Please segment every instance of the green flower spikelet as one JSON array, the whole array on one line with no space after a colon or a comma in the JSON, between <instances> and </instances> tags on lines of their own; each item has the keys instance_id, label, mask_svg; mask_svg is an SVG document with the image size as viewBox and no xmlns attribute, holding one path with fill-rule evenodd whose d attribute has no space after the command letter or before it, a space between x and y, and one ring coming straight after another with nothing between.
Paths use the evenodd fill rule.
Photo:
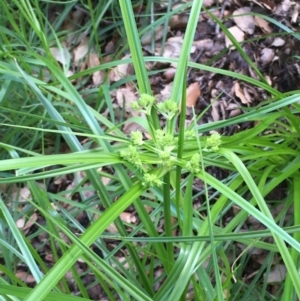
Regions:
<instances>
[{"instance_id":1,"label":"green flower spikelet","mask_svg":"<svg viewBox=\"0 0 300 301\"><path fill-rule=\"evenodd\" d=\"M139 153L136 147L132 145L129 145L127 150L122 151L120 152L120 156L125 160L132 164L141 170L143 170L143 167L142 162L140 158Z\"/></svg>"},{"instance_id":2,"label":"green flower spikelet","mask_svg":"<svg viewBox=\"0 0 300 301\"><path fill-rule=\"evenodd\" d=\"M185 168L189 171L195 174L199 172L200 172L201 169L200 164L200 155L201 154L197 153L192 156L190 161L186 163L186 164Z\"/></svg>"},{"instance_id":3,"label":"green flower spikelet","mask_svg":"<svg viewBox=\"0 0 300 301\"><path fill-rule=\"evenodd\" d=\"M206 143L206 147L204 149L205 151L209 151L216 152L219 150L219 146L222 144L221 135L218 133L216 132L211 135L211 136L207 138Z\"/></svg>"},{"instance_id":4,"label":"green flower spikelet","mask_svg":"<svg viewBox=\"0 0 300 301\"><path fill-rule=\"evenodd\" d=\"M144 143L143 140L143 136L141 132L139 131L132 131L130 134L132 143L135 145L142 145Z\"/></svg>"},{"instance_id":5,"label":"green flower spikelet","mask_svg":"<svg viewBox=\"0 0 300 301\"><path fill-rule=\"evenodd\" d=\"M156 187L156 186L159 187L164 183L159 179L159 177L153 174L146 173L145 172L144 177L142 184L143 186Z\"/></svg>"},{"instance_id":6,"label":"green flower spikelet","mask_svg":"<svg viewBox=\"0 0 300 301\"><path fill-rule=\"evenodd\" d=\"M168 99L163 102L157 104L157 107L161 114L163 114L166 118L170 120L171 119L178 113L178 104L174 101L170 99Z\"/></svg>"}]
</instances>

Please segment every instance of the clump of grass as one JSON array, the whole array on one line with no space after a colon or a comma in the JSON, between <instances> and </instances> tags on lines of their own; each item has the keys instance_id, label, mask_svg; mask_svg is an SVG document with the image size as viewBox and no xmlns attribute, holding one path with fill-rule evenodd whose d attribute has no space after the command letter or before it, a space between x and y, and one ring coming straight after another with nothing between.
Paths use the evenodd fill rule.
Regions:
<instances>
[{"instance_id":1,"label":"clump of grass","mask_svg":"<svg viewBox=\"0 0 300 301\"><path fill-rule=\"evenodd\" d=\"M288 275L281 288L282 300L292 300L294 295L300 296L300 286L297 265L300 248L299 237L298 195L300 159L298 142L299 132L297 117L299 93L284 95L267 84L239 74L187 61L202 1L194 1L191 5L191 12L170 100L157 105L150 89L149 77L144 65L145 61L168 61L161 57L143 57L139 36L130 1L122 0L119 2L141 99L133 106L145 113L147 120L143 125L152 139L144 139L140 132L133 132L129 138L113 123L87 104L78 91L48 52L51 42L43 30L44 16L37 3L2 2L9 26L1 31L2 48L0 66L3 137L1 144L1 184L21 183L29 187L31 195L19 213L17 201L11 201L11 196L1 200L1 222L0 241L2 262L0 269L5 275L0 284L0 294L14 300L86 300L90 298L81 273L73 266L79 258L83 259L111 300L247 300L260 297L266 300L273 298L260 278L263 273L269 273L274 256L279 256L287 268ZM187 66L238 78L267 91L275 97L264 105L232 119L201 125L194 123L185 129L185 77ZM228 255L235 247L235 242L269 251L268 257L248 286L242 281L243 268L249 259L247 252L240 258L240 267L235 267ZM62 193L53 195L39 185L47 179L84 170L86 176L78 181L72 193L80 193L82 203L73 202ZM266 196L283 182L287 182L288 196L282 201L288 204L284 209L281 219L293 204L294 208L293 222L284 226L272 216ZM39 230L25 237L16 226L15 221L23 214L29 217L35 210L45 221L45 225L36 224ZM51 269L44 263L39 249L35 250L31 243L42 231L48 235L47 242L56 261ZM228 137L208 133L246 120L259 122L255 127ZM32 289L14 275L18 263L25 264L37 283ZM130 225L133 231L129 232L126 226L118 217L131 204L137 213L139 225ZM265 225L267 230L258 232L252 231L238 233L249 214ZM89 0L87 6L94 16L88 26L98 44L97 24L103 15L100 3L94 10ZM106 167L111 171L109 184L105 185L99 178L99 167ZM73 296L65 274L70 271L81 297ZM84 149L79 140L81 136L88 137L97 145L97 149ZM227 175L221 181L206 171L211 167L225 170ZM73 217L86 211L91 224L85 228ZM240 211L224 226L222 218L235 206L240 206ZM198 196L193 193L194 179L200 179L205 186ZM108 251L104 239L118 240L116 250ZM104 231L114 222L119 235L109 236ZM88 184L98 195L86 198L84 182ZM59 153L62 138L71 150L67 155ZM200 195L203 200L203 209L194 209L193 202ZM247 55L231 35L222 27L247 61ZM119 262L115 253L121 248L126 255L125 261ZM21 12L18 23L10 5L16 5ZM66 122L65 113L73 110L79 115ZM121 63L116 61L97 67L102 70ZM166 126L161 130L159 120L161 113L166 119ZM158 232L157 225L162 219L164 224L163 234ZM262 237L273 236L274 242L264 242ZM91 249L92 244L102 252L102 257ZM103 101L111 104L107 93L103 93ZM66 6L61 15L65 16L72 6ZM50 30L55 41L59 41L55 31ZM66 210L62 204L70 204L73 210ZM62 232L68 239L68 243L60 237ZM154 273L158 268L163 272L158 276ZM145 210L146 205L152 209L150 214ZM45 55L40 55L39 48L45 50ZM48 82L42 76L46 70ZM53 154L46 154L50 147ZM181 234L173 235L175 229ZM13 98L16 105L10 105ZM79 72L75 77L84 75Z\"/></svg>"}]
</instances>

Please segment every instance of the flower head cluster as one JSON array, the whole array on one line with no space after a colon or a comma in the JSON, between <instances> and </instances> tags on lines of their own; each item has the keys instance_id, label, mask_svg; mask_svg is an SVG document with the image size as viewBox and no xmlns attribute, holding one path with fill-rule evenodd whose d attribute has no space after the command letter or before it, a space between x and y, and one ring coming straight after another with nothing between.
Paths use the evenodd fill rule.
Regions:
<instances>
[{"instance_id":1,"label":"flower head cluster","mask_svg":"<svg viewBox=\"0 0 300 301\"><path fill-rule=\"evenodd\" d=\"M169 99L157 104L157 107L161 114L165 116L168 120L172 119L178 112L178 104L174 101L170 99Z\"/></svg>"},{"instance_id":2,"label":"flower head cluster","mask_svg":"<svg viewBox=\"0 0 300 301\"><path fill-rule=\"evenodd\" d=\"M145 172L144 177L142 184L144 186L154 187L156 186L158 187L162 185L163 183L158 176L153 174L146 173Z\"/></svg>"},{"instance_id":3,"label":"flower head cluster","mask_svg":"<svg viewBox=\"0 0 300 301\"><path fill-rule=\"evenodd\" d=\"M160 129L159 129L155 131L156 137L156 139L158 144L163 147L173 146L177 144L178 138L175 137L171 134L165 133L165 131Z\"/></svg>"},{"instance_id":4,"label":"flower head cluster","mask_svg":"<svg viewBox=\"0 0 300 301\"><path fill-rule=\"evenodd\" d=\"M219 150L219 146L222 144L221 135L218 133L216 132L211 135L211 136L207 138L206 142L206 146L204 150L207 151L217 152Z\"/></svg>"},{"instance_id":5,"label":"flower head cluster","mask_svg":"<svg viewBox=\"0 0 300 301\"><path fill-rule=\"evenodd\" d=\"M133 145L142 145L144 143L143 138L143 136L141 132L139 131L133 131L130 133L130 137Z\"/></svg>"},{"instance_id":6,"label":"flower head cluster","mask_svg":"<svg viewBox=\"0 0 300 301\"><path fill-rule=\"evenodd\" d=\"M138 169L143 170L144 170L140 156L138 151L136 147L132 145L129 145L127 150L122 151L120 152L120 156L125 160L137 167Z\"/></svg>"},{"instance_id":7,"label":"flower head cluster","mask_svg":"<svg viewBox=\"0 0 300 301\"><path fill-rule=\"evenodd\" d=\"M194 139L196 136L196 134L194 130L186 130L184 136L186 140Z\"/></svg>"},{"instance_id":8,"label":"flower head cluster","mask_svg":"<svg viewBox=\"0 0 300 301\"><path fill-rule=\"evenodd\" d=\"M185 167L187 170L195 174L199 172L200 172L201 168L200 170L200 155L201 154L197 153L192 156L190 161L188 162L187 163Z\"/></svg>"},{"instance_id":9,"label":"flower head cluster","mask_svg":"<svg viewBox=\"0 0 300 301\"><path fill-rule=\"evenodd\" d=\"M151 109L155 102L155 97L147 94L141 94L141 95L138 101L134 101L131 105L133 109L143 111L146 115L150 115L151 113Z\"/></svg>"}]
</instances>

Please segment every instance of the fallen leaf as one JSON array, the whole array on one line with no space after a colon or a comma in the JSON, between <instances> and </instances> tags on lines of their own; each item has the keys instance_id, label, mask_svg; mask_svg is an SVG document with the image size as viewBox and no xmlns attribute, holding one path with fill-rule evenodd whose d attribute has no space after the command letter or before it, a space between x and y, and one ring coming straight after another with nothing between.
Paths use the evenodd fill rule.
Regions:
<instances>
[{"instance_id":1,"label":"fallen leaf","mask_svg":"<svg viewBox=\"0 0 300 301\"><path fill-rule=\"evenodd\" d=\"M245 97L249 104L250 103L252 102L252 97L250 95L248 88L244 86L243 89L243 93Z\"/></svg>"},{"instance_id":2,"label":"fallen leaf","mask_svg":"<svg viewBox=\"0 0 300 301\"><path fill-rule=\"evenodd\" d=\"M171 81L174 77L177 69L172 67L170 68L169 68L164 72L164 76L167 81Z\"/></svg>"},{"instance_id":3,"label":"fallen leaf","mask_svg":"<svg viewBox=\"0 0 300 301\"><path fill-rule=\"evenodd\" d=\"M229 118L231 118L241 115L242 111L239 109L233 109L235 110L231 110L229 114Z\"/></svg>"},{"instance_id":4,"label":"fallen leaf","mask_svg":"<svg viewBox=\"0 0 300 301\"><path fill-rule=\"evenodd\" d=\"M26 219L24 215L23 217L22 217L16 221L16 224L19 229L23 229L23 228L25 224Z\"/></svg>"},{"instance_id":5,"label":"fallen leaf","mask_svg":"<svg viewBox=\"0 0 300 301\"><path fill-rule=\"evenodd\" d=\"M238 26L234 26L229 28L228 29L233 36L234 36L237 41L238 42L242 42L244 39L245 34L244 33ZM225 41L226 47L229 47L233 45L230 39L226 36L225 37ZM235 49L235 47L231 47L231 49Z\"/></svg>"},{"instance_id":6,"label":"fallen leaf","mask_svg":"<svg viewBox=\"0 0 300 301\"><path fill-rule=\"evenodd\" d=\"M286 265L278 264L280 265L276 265L268 275L267 279L267 283L279 283L284 281L286 277L287 270L285 266ZM265 275L266 277L266 274Z\"/></svg>"},{"instance_id":7,"label":"fallen leaf","mask_svg":"<svg viewBox=\"0 0 300 301\"><path fill-rule=\"evenodd\" d=\"M124 64L120 64L111 70L109 74L109 79L113 82L119 81L121 79L127 76L128 75L128 71L129 65L128 63ZM124 60L130 58L130 54L126 54L121 60Z\"/></svg>"},{"instance_id":8,"label":"fallen leaf","mask_svg":"<svg viewBox=\"0 0 300 301\"><path fill-rule=\"evenodd\" d=\"M249 105L249 103L244 94L241 88L239 83L237 82L235 82L234 87L234 92L236 96L240 99L243 104L245 104Z\"/></svg>"},{"instance_id":9,"label":"fallen leaf","mask_svg":"<svg viewBox=\"0 0 300 301\"><path fill-rule=\"evenodd\" d=\"M215 2L215 0L203 0L203 4L202 2L203 7L208 7L212 6Z\"/></svg>"},{"instance_id":10,"label":"fallen leaf","mask_svg":"<svg viewBox=\"0 0 300 301\"><path fill-rule=\"evenodd\" d=\"M87 64L88 68L92 68L100 65L100 61L98 55L95 53L91 52L88 56L87 60ZM93 83L96 86L98 86L103 83L105 76L105 75L104 71L100 70L95 72L94 72L92 77Z\"/></svg>"},{"instance_id":11,"label":"fallen leaf","mask_svg":"<svg viewBox=\"0 0 300 301\"><path fill-rule=\"evenodd\" d=\"M79 65L80 61L82 61L84 57L85 57L88 52L88 47L89 39L88 37L84 37L79 45L73 50L74 59L74 63L77 67Z\"/></svg>"},{"instance_id":12,"label":"fallen leaf","mask_svg":"<svg viewBox=\"0 0 300 301\"><path fill-rule=\"evenodd\" d=\"M19 203L23 202L27 202L29 200L27 199L32 199L30 190L26 187L24 187L20 189L16 186L13 188L15 189L12 194L12 201L19 202Z\"/></svg>"},{"instance_id":13,"label":"fallen leaf","mask_svg":"<svg viewBox=\"0 0 300 301\"><path fill-rule=\"evenodd\" d=\"M84 12L81 10L76 10L72 12L68 15L68 16L64 22L63 27L63 29L69 32L68 37L66 41L69 45L76 43L81 40L82 34L78 34L78 32L77 31L84 17Z\"/></svg>"},{"instance_id":14,"label":"fallen leaf","mask_svg":"<svg viewBox=\"0 0 300 301\"><path fill-rule=\"evenodd\" d=\"M211 113L213 120L216 121L220 120L219 107L220 103L215 98L211 98L211 103L212 105L211 109L212 107Z\"/></svg>"},{"instance_id":15,"label":"fallen leaf","mask_svg":"<svg viewBox=\"0 0 300 301\"><path fill-rule=\"evenodd\" d=\"M179 57L182 46L182 44L177 42L167 42L164 47L163 50L163 54L162 52L163 57L170 58L175 58ZM159 55L161 49L159 48L156 49L156 54Z\"/></svg>"},{"instance_id":16,"label":"fallen leaf","mask_svg":"<svg viewBox=\"0 0 300 301\"><path fill-rule=\"evenodd\" d=\"M121 213L120 217L122 221L129 223L135 223L137 220L136 215L135 217L132 213L126 212L122 212L124 213Z\"/></svg>"},{"instance_id":17,"label":"fallen leaf","mask_svg":"<svg viewBox=\"0 0 300 301\"><path fill-rule=\"evenodd\" d=\"M37 213L33 213L30 217L26 223L23 227L23 231L28 230L35 224L38 218L38 217Z\"/></svg>"},{"instance_id":18,"label":"fallen leaf","mask_svg":"<svg viewBox=\"0 0 300 301\"><path fill-rule=\"evenodd\" d=\"M50 253L51 254L46 254L45 259L45 260L53 263L54 261L54 255Z\"/></svg>"},{"instance_id":19,"label":"fallen leaf","mask_svg":"<svg viewBox=\"0 0 300 301\"><path fill-rule=\"evenodd\" d=\"M290 7L294 4L294 2L289 0L283 0L282 4L281 2L283 12L285 12L289 11Z\"/></svg>"},{"instance_id":20,"label":"fallen leaf","mask_svg":"<svg viewBox=\"0 0 300 301\"><path fill-rule=\"evenodd\" d=\"M157 98L158 101L162 101L170 98L171 93L173 84L173 82L169 82L171 83L165 85L164 90L163 88L160 92L160 94Z\"/></svg>"},{"instance_id":21,"label":"fallen leaf","mask_svg":"<svg viewBox=\"0 0 300 301\"><path fill-rule=\"evenodd\" d=\"M262 0L264 1L258 0L260 1L256 0L250 0L255 3L259 6L263 8L265 8L269 10L274 10L276 7L276 3L275 5L274 1L270 0Z\"/></svg>"},{"instance_id":22,"label":"fallen leaf","mask_svg":"<svg viewBox=\"0 0 300 301\"><path fill-rule=\"evenodd\" d=\"M68 65L70 61L71 56L70 55L69 51L64 47L59 48L57 47L50 47L49 50L55 59L64 66Z\"/></svg>"},{"instance_id":23,"label":"fallen leaf","mask_svg":"<svg viewBox=\"0 0 300 301\"><path fill-rule=\"evenodd\" d=\"M269 22L264 19L257 16L254 16L254 21L256 26L260 27L262 31L268 33L272 33L272 29L270 25L269 26Z\"/></svg>"},{"instance_id":24,"label":"fallen leaf","mask_svg":"<svg viewBox=\"0 0 300 301\"><path fill-rule=\"evenodd\" d=\"M116 95L116 99L119 106L119 107L123 108L124 104L125 106L125 110L127 111L131 111L132 109L131 104L132 102L137 100L137 97L135 93L129 88L121 88L117 90Z\"/></svg>"},{"instance_id":25,"label":"fallen leaf","mask_svg":"<svg viewBox=\"0 0 300 301\"><path fill-rule=\"evenodd\" d=\"M201 95L201 91L200 90L199 85L196 81L195 83L190 84L186 91L186 106L189 108L194 107L197 101Z\"/></svg>"},{"instance_id":26,"label":"fallen leaf","mask_svg":"<svg viewBox=\"0 0 300 301\"><path fill-rule=\"evenodd\" d=\"M154 31L154 33L150 30L141 37L141 41L142 45L152 44L151 43L154 35L155 42L161 39L163 37L164 33L164 25L160 25L162 26L157 26ZM167 30L169 33L170 28L169 26Z\"/></svg>"},{"instance_id":27,"label":"fallen leaf","mask_svg":"<svg viewBox=\"0 0 300 301\"><path fill-rule=\"evenodd\" d=\"M204 39L202 40L194 41L193 44L196 48L197 49L199 50L210 51L213 49L214 44L213 40L209 39Z\"/></svg>"},{"instance_id":28,"label":"fallen leaf","mask_svg":"<svg viewBox=\"0 0 300 301\"><path fill-rule=\"evenodd\" d=\"M171 17L169 23L170 28L173 29L185 28L187 24L189 19L189 15L183 14L176 14Z\"/></svg>"},{"instance_id":29,"label":"fallen leaf","mask_svg":"<svg viewBox=\"0 0 300 301\"><path fill-rule=\"evenodd\" d=\"M122 130L124 134L128 135L133 131L137 131L137 130L141 131L145 133L144 127L143 129L140 124L136 123L137 122L130 121L130 118L129 119L129 121L126 121L122 129ZM134 112L133 110L132 112Z\"/></svg>"},{"instance_id":30,"label":"fallen leaf","mask_svg":"<svg viewBox=\"0 0 300 301\"><path fill-rule=\"evenodd\" d=\"M279 37L276 37L271 45L271 46L278 47L283 46L285 44L285 40Z\"/></svg>"},{"instance_id":31,"label":"fallen leaf","mask_svg":"<svg viewBox=\"0 0 300 301\"><path fill-rule=\"evenodd\" d=\"M31 284L35 282L35 280L33 276L24 271L20 270L16 272L15 276L23 282L28 283L26 284Z\"/></svg>"},{"instance_id":32,"label":"fallen leaf","mask_svg":"<svg viewBox=\"0 0 300 301\"><path fill-rule=\"evenodd\" d=\"M260 59L263 65L266 65L272 61L275 55L275 51L273 49L269 48L265 48L261 51L261 55Z\"/></svg>"},{"instance_id":33,"label":"fallen leaf","mask_svg":"<svg viewBox=\"0 0 300 301\"><path fill-rule=\"evenodd\" d=\"M105 47L105 54L109 54L114 52L115 48L115 44L114 44L113 40L112 40L108 42Z\"/></svg>"},{"instance_id":34,"label":"fallen leaf","mask_svg":"<svg viewBox=\"0 0 300 301\"><path fill-rule=\"evenodd\" d=\"M255 25L253 16L249 15L244 15L251 11L250 7L241 7L233 12L233 19L237 26L243 31L249 34L253 34L254 33Z\"/></svg>"},{"instance_id":35,"label":"fallen leaf","mask_svg":"<svg viewBox=\"0 0 300 301\"><path fill-rule=\"evenodd\" d=\"M296 23L299 15L300 9L300 5L298 2L294 7L294 9L292 13L291 20L292 23Z\"/></svg>"}]
</instances>

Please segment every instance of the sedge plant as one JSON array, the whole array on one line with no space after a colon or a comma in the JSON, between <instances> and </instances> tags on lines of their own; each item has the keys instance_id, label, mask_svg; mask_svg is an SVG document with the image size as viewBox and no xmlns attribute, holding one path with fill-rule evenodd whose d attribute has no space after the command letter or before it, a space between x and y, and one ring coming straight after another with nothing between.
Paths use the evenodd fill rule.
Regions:
<instances>
[{"instance_id":1,"label":"sedge plant","mask_svg":"<svg viewBox=\"0 0 300 301\"><path fill-rule=\"evenodd\" d=\"M7 185L8 197L0 200L1 214L0 248L3 261L0 270L5 275L0 282L0 295L9 300L90 300L90 295L75 264L79 259L83 260L110 300L235 300L250 300L258 291L268 300L272 298L259 277L255 277L248 289L242 282L242 268L228 259L229 251L236 250L234 242L238 242L252 248L260 248L270 255L257 274L269 273L273 256L279 256L287 269L288 275L282 287L282 300L292 300L300 297L300 286L298 269L300 245L299 240L298 192L300 159L298 141L300 133L297 120L299 93L284 95L266 83L229 71L189 62L188 57L203 1L197 1L183 5L181 9L191 8L180 60L143 56L131 1L120 0L118 8L123 20L133 65L139 94L139 100L132 103L132 107L147 118L134 118L143 131L132 131L128 137L121 131L114 114L109 92L112 88L107 82L96 91L109 109L111 115L107 118L86 102L70 80L124 63L117 60L79 73L70 79L49 53L50 42L45 33L44 17L38 3L11 1L22 12L18 25L10 5L3 4L12 28L2 28L1 38L7 46L1 46L0 61L2 118L1 126L6 130L1 143L0 184ZM274 98L260 107L228 120L201 125L197 123L199 116L195 116L189 127L185 129L186 87L186 67L205 70L239 79L266 90ZM178 66L170 99L157 103L150 87L149 75L145 67L145 61L177 62ZM81 202L76 202L66 196L65 192L54 194L44 188L51 178L62 176L73 173L75 185L68 193L81 195ZM287 204L279 219L273 216L266 196L284 182L289 192L283 201ZM38 230L26 237L14 222L23 215L27 218L37 211L46 223L35 222ZM36 251L31 243L41 233L47 233L47 242L54 257L54 262L51 268L44 264L39 247ZM96 48L100 49L97 28L107 6L94 8L89 0L87 7L93 15L88 26L95 38ZM220 135L219 129L245 121L259 122L256 126L228 137ZM19 263L25 264L36 283L33 289L14 275ZM250 214L267 228L263 231L238 232ZM17 196L13 201L9 189L19 182L30 190L30 195L26 197L21 214L18 208L22 192L19 188ZM119 217L130 205L136 212L139 224L133 225L122 221ZM73 296L65 274L70 271L78 289L78 296ZM296 209L291 224L279 223L292 205ZM222 219L234 206L239 206L239 211L225 226ZM90 224L84 228L74 217L86 211ZM221 27L245 59L250 60L219 20ZM208 172L211 167L226 171L224 179L218 179ZM83 147L78 137L87 137L97 146L93 148ZM196 196L194 188L195 178L203 183L203 188ZM59 152L62 138L71 152L64 154ZM118 242L115 250L108 250L107 243L111 238ZM112 235L105 231L114 222L118 234ZM250 256L246 250L237 260L246 263ZM172 12L168 9L168 15L160 18L157 24L165 24ZM51 42L60 43L52 27L46 23L53 36ZM115 254L120 250L127 255L121 263ZM198 197L204 202L199 209L193 207ZM16 98L20 111L11 105L11 98ZM105 176L111 180L106 186L100 179ZM85 193L89 189L97 193L88 198ZM86 172L84 178L75 178L82 171ZM273 237L271 241L263 241L264 237ZM70 209L66 210L62 204L68 204ZM34 51L42 47L46 52ZM101 250L101 257L93 248ZM162 221L163 231L158 230ZM68 240L61 239L61 232ZM31 32L25 32L28 24ZM69 5L64 14L72 9Z\"/></svg>"}]
</instances>

